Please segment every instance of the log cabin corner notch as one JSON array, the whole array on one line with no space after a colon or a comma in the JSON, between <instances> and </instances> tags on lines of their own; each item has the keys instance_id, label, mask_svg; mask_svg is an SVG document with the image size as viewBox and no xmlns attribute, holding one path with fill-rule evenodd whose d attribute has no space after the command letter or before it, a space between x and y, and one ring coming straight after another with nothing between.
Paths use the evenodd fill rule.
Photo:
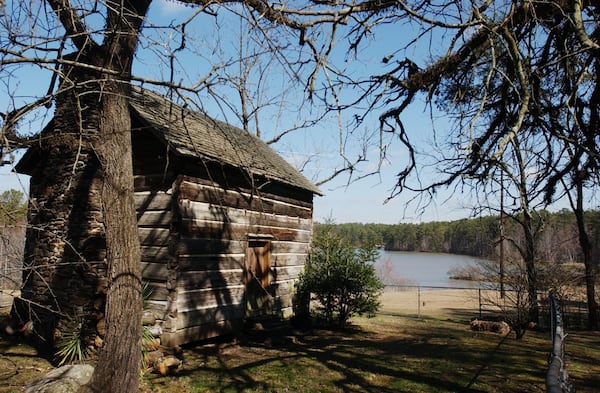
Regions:
<instances>
[{"instance_id":1,"label":"log cabin corner notch","mask_svg":"<svg viewBox=\"0 0 600 393\"><path fill-rule=\"evenodd\" d=\"M258 138L235 127L182 107L148 90L133 87L130 99L135 193L143 279L152 291L145 306L164 345L177 345L215 336L237 329L245 319L268 314L289 315L292 311L293 286L307 259L312 231L313 196L322 195L318 188ZM17 171L31 176L29 222L26 243L23 300L12 309L23 319L37 319L33 323L55 330L60 328L60 315L82 316L101 315L102 285L106 271L104 233L101 202L99 198L99 167L90 148L82 146L76 155L55 145L38 144L27 151L16 167ZM54 137L54 118L42 133L50 139ZM70 188L57 186L71 181L77 176L77 186Z\"/></svg>"}]
</instances>

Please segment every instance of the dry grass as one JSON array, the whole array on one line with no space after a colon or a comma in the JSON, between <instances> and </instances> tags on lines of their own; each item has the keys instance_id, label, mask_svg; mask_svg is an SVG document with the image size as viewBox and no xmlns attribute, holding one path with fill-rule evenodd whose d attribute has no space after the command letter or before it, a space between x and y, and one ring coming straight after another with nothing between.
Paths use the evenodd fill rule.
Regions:
<instances>
[{"instance_id":1,"label":"dry grass","mask_svg":"<svg viewBox=\"0 0 600 393\"><path fill-rule=\"evenodd\" d=\"M185 368L181 375L172 377L148 376L145 381L146 391L155 393L190 392L381 392L385 393L398 392L543 392L549 342L549 337L546 333L529 332L522 341L516 341L513 335L506 337L491 333L473 332L467 329L467 323L456 320L426 318L420 319L382 315L372 319L357 318L352 328L344 331L316 330L279 346L266 345L251 340L243 343L230 342L186 349ZM594 392L600 381L600 353L594 349L600 337L598 333L569 334L569 368L578 392Z\"/></svg>"},{"instance_id":2,"label":"dry grass","mask_svg":"<svg viewBox=\"0 0 600 393\"><path fill-rule=\"evenodd\" d=\"M408 287L400 290L389 290L384 292L381 297L382 306L380 312L386 314L391 314L420 316L436 317L453 316L457 314L467 314L475 317L479 309L479 293L478 289L428 289L412 287Z\"/></svg>"},{"instance_id":3,"label":"dry grass","mask_svg":"<svg viewBox=\"0 0 600 393\"><path fill-rule=\"evenodd\" d=\"M38 354L36 350L29 345L18 341L10 341L3 338L0 341L0 393L15 393L20 392L23 386L34 379L38 378L53 369L52 364Z\"/></svg>"}]
</instances>

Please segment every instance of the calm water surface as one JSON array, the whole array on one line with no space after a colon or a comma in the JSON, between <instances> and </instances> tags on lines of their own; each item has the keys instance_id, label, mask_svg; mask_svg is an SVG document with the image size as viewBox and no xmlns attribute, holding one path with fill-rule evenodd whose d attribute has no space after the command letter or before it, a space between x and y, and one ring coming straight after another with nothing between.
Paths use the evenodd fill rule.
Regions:
<instances>
[{"instance_id":1,"label":"calm water surface","mask_svg":"<svg viewBox=\"0 0 600 393\"><path fill-rule=\"evenodd\" d=\"M479 286L479 282L459 280L451 280L449 277L449 272L452 268L470 266L476 265L480 259L472 257L452 254L425 253L417 252L389 251L381 250L379 258L376 263L376 267L380 272L384 265L389 264L392 270L387 274L403 284L410 285L428 286L451 287L465 287L470 288Z\"/></svg>"}]
</instances>

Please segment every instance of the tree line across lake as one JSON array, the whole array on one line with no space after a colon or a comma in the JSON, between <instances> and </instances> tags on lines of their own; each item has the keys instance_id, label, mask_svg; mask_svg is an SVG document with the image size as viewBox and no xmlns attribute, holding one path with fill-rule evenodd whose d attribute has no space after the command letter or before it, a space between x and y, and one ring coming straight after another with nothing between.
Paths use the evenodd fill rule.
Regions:
<instances>
[{"instance_id":1,"label":"tree line across lake","mask_svg":"<svg viewBox=\"0 0 600 393\"><path fill-rule=\"evenodd\" d=\"M415 224L410 223L402 224L350 223L332 224L315 223L315 232L326 225L333 225L337 233L355 246L362 246L366 244L377 244L390 251L405 251L447 253L467 255L486 258L496 258L501 236L499 216L490 215L481 217L451 221L431 222ZM573 214L568 209L555 212L544 211L536 214L537 253L539 258L546 261L565 262L581 262L581 248L578 241L577 225ZM505 251L508 257L517 251L513 248L523 243L520 226L515 223L514 218L504 218L504 227ZM600 244L600 211L592 210L585 213L593 244Z\"/></svg>"},{"instance_id":2,"label":"tree line across lake","mask_svg":"<svg viewBox=\"0 0 600 393\"><path fill-rule=\"evenodd\" d=\"M327 226L332 226L337 234L356 247L372 244L379 245L390 251L409 251L459 254L485 258L493 258L497 255L499 241L501 237L499 215L491 215L474 218L446 221L421 223L387 224L365 223L315 223L315 232ZM577 225L573 213L565 209L557 212L544 211L536 213L537 254L539 259L551 262L581 262L581 248L578 241ZM7 190L0 195L0 234L3 241L2 258L7 260L16 253L15 246L22 248L22 242L15 242L15 237L22 238L27 205L24 194L15 190ZM505 252L509 258L515 251L513 246L522 244L521 227L514 222L518 217L506 217L504 221ZM589 234L594 245L600 244L600 210L590 210L585 212Z\"/></svg>"},{"instance_id":3,"label":"tree line across lake","mask_svg":"<svg viewBox=\"0 0 600 393\"><path fill-rule=\"evenodd\" d=\"M21 279L22 258L24 249L27 205L24 193L11 189L0 193L0 289L18 289L20 285Z\"/></svg>"}]
</instances>

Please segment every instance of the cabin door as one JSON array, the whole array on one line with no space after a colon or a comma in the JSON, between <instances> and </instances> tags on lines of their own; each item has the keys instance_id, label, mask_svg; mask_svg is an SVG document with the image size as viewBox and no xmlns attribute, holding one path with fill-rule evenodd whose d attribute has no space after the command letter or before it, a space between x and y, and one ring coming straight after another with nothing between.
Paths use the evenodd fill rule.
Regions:
<instances>
[{"instance_id":1,"label":"cabin door","mask_svg":"<svg viewBox=\"0 0 600 393\"><path fill-rule=\"evenodd\" d=\"M246 284L245 299L246 305L246 317L253 317L265 314L269 312L272 304L272 296L270 292L270 288L272 276L271 271L271 242L267 240L263 240L249 239L246 254L246 261L245 265L246 273Z\"/></svg>"}]
</instances>

